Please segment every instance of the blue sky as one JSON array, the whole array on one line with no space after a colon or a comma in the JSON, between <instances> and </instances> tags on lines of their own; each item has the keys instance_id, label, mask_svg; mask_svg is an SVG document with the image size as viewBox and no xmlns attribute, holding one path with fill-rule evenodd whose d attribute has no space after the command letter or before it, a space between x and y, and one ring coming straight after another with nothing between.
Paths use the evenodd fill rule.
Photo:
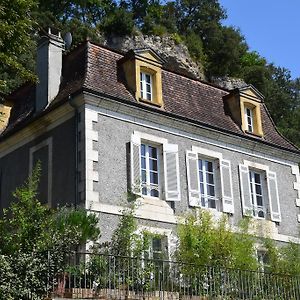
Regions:
<instances>
[{"instance_id":1,"label":"blue sky","mask_svg":"<svg viewBox=\"0 0 300 300\"><path fill-rule=\"evenodd\" d=\"M224 21L224 25L232 25L239 28L241 32L244 36L251 50L255 50L262 56L266 58L268 62L272 62L276 65L289 69L293 78L300 77L300 0L288 0L284 1L280 0L219 0L219 3L227 10L228 19Z\"/></svg>"}]
</instances>

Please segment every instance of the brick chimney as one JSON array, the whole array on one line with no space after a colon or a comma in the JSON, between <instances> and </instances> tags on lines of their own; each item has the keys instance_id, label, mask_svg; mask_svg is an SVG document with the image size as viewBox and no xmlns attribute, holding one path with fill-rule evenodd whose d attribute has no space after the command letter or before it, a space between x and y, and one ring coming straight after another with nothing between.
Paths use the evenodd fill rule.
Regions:
<instances>
[{"instance_id":1,"label":"brick chimney","mask_svg":"<svg viewBox=\"0 0 300 300\"><path fill-rule=\"evenodd\" d=\"M58 93L61 81L62 65L62 53L64 49L64 42L61 37L60 32L54 33L54 31L49 28L47 35L42 36L38 43L37 52L37 75L39 81L36 88L36 111L41 111L47 107L55 97Z\"/></svg>"}]
</instances>

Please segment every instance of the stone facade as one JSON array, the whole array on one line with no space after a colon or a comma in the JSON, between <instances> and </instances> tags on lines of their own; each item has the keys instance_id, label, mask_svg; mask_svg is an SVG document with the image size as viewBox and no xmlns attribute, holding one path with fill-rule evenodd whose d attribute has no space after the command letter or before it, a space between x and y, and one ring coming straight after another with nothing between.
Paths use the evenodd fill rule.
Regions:
<instances>
[{"instance_id":1,"label":"stone facade","mask_svg":"<svg viewBox=\"0 0 300 300\"><path fill-rule=\"evenodd\" d=\"M128 192L136 194L137 198L136 216L140 227L167 237L170 251L176 240L174 233L177 224L181 222L185 213L195 211L195 206L210 210L216 218L225 213L234 226L250 212L257 226L256 235L268 234L278 242L287 242L292 239L298 243L298 226L300 219L300 180L298 164L300 157L300 151L278 133L268 114L261 95L252 87L243 87L232 92L174 72L163 65L157 86L151 86L151 79L146 83L153 88L161 88L162 103L143 98L139 89L140 72L145 72L150 79L161 66L146 52L130 52L127 56L108 48L87 42L65 57L58 94L42 108L38 105L40 111L36 111L35 87L25 86L10 95L12 106L8 125L0 136L0 198L1 208L7 207L12 199L10 193L25 180L36 161L41 160L43 170L41 180L40 193L44 202L52 206L67 204L79 205L99 214L103 241L108 240L117 224L123 208L129 205ZM141 180L144 168L151 177L149 150L147 161L148 167L142 167L142 146L155 149L156 153L158 184L152 185ZM213 177L214 195L209 199L207 191L202 192L193 185L201 186L199 163L211 164L213 170L200 169ZM260 195L264 199L262 205L251 203L249 176L251 172L259 177ZM140 69L128 75L130 68L124 71L121 67L124 60L129 60L132 69L138 56ZM242 104L245 108L259 111L250 127ZM206 203L213 199L215 207L208 207L201 202L204 194ZM261 134L251 130L251 126L260 126ZM130 90L128 82L133 76L136 81ZM159 43L167 45L172 42L157 38ZM259 206L264 215L258 215L254 210ZM125 43L123 50L132 45ZM206 188L212 185L207 179ZM148 193L152 187L155 194ZM151 69L151 64L157 67Z\"/></svg>"}]
</instances>

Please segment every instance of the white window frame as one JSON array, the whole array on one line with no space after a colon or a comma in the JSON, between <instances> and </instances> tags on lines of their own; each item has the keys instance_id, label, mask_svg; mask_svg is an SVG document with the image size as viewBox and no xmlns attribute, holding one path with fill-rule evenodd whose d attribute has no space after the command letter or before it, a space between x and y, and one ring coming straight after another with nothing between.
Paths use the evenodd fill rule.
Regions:
<instances>
[{"instance_id":1,"label":"white window frame","mask_svg":"<svg viewBox=\"0 0 300 300\"><path fill-rule=\"evenodd\" d=\"M197 170L199 174L200 194L200 206L203 208L215 209L219 211L220 211L220 199L217 195L216 186L216 161L210 158L205 157L201 156L198 156L198 170ZM213 176L213 184L207 182L207 174L212 174ZM214 190L214 196L212 196L208 194L208 190L209 186L213 186ZM211 163L212 165L212 172L208 171L206 167L206 162ZM202 168L201 170L199 166L200 160L202 163ZM200 176L200 172L202 172L202 177L203 181L201 182ZM201 183L203 186L203 191L201 191ZM202 201L203 197L205 202L203 205ZM215 207L211 207L213 202Z\"/></svg>"},{"instance_id":2,"label":"white window frame","mask_svg":"<svg viewBox=\"0 0 300 300\"><path fill-rule=\"evenodd\" d=\"M141 162L142 160L142 147L144 144L145 148L145 155L146 169L145 167L146 175L146 180L145 184L141 179L142 191L142 195L151 197L160 198L162 192L161 175L161 170L162 150L162 146L151 143L147 141L142 140L141 143ZM150 164L149 147L152 147L156 149L157 153L157 158L156 156L157 164L157 169L158 183L154 184L150 182L150 172L154 170L150 170ZM152 196L151 193L152 190L157 190L158 194L158 196ZM143 193L143 188L146 188L146 194ZM141 174L144 169L142 167L142 162L141 165Z\"/></svg>"},{"instance_id":3,"label":"white window frame","mask_svg":"<svg viewBox=\"0 0 300 300\"><path fill-rule=\"evenodd\" d=\"M260 219L266 219L267 217L267 210L265 194L263 181L265 176L266 176L265 172L260 171L253 169L249 169L250 187L252 203L252 207L253 209L252 211L253 217ZM259 185L261 190L261 194L257 194L256 191L256 185ZM262 197L262 205L258 205L258 197ZM260 182L259 183L255 181L255 175L258 175L259 177ZM260 212L263 212L263 217L259 216Z\"/></svg>"},{"instance_id":4,"label":"white window frame","mask_svg":"<svg viewBox=\"0 0 300 300\"><path fill-rule=\"evenodd\" d=\"M243 213L244 215L253 216L253 205L250 207L248 207L247 203L249 197L246 195L250 195L250 200L252 204L251 190L249 176L249 170L258 170L255 172L263 174L261 175L266 177L266 191L262 190L264 196L263 198L265 210L265 217L259 219L264 219L268 220L269 219L274 222L281 222L280 200L279 197L278 188L277 184L276 173L272 171L270 171L269 166L254 162L246 160L244 160L244 164L239 164L240 173L241 195L242 195ZM245 174L248 171L249 189L249 191L244 191L243 183L241 177L241 173Z\"/></svg>"},{"instance_id":5,"label":"white window frame","mask_svg":"<svg viewBox=\"0 0 300 300\"><path fill-rule=\"evenodd\" d=\"M134 131L131 137L131 184L131 190L136 194L154 199L163 199L167 201L180 201L181 199L180 181L179 172L179 168L178 145L174 144L169 144L167 139L158 137L150 134L144 133L138 131ZM141 144L143 143L154 145L158 145L158 148L161 149L160 170L159 178L160 192L161 190L159 197L155 197L142 194L141 185L141 157L138 162L134 154L133 156L134 151L136 154L139 146L139 155L141 156ZM139 164L139 171L137 171L137 167Z\"/></svg>"},{"instance_id":6,"label":"white window frame","mask_svg":"<svg viewBox=\"0 0 300 300\"><path fill-rule=\"evenodd\" d=\"M173 243L174 249L172 249L172 238L174 238L173 234L171 229L159 228L160 227L143 226L139 226L139 227L136 232L137 234L142 235L144 231L145 232L148 232L154 235L156 235L162 237L162 239L164 239L167 246L167 250L166 252L167 258L168 260L171 256L172 250L174 251L175 249L175 245L177 245Z\"/></svg>"},{"instance_id":7,"label":"white window frame","mask_svg":"<svg viewBox=\"0 0 300 300\"><path fill-rule=\"evenodd\" d=\"M244 109L244 114L246 125L247 131L253 133L254 131L254 122L253 113L253 109L247 106ZM248 114L249 111L249 116Z\"/></svg>"},{"instance_id":8,"label":"white window frame","mask_svg":"<svg viewBox=\"0 0 300 300\"><path fill-rule=\"evenodd\" d=\"M256 257L259 267L259 268L261 272L265 272L269 265L265 260L265 258L268 258L268 251L264 248L259 247L257 248L256 249Z\"/></svg>"},{"instance_id":9,"label":"white window frame","mask_svg":"<svg viewBox=\"0 0 300 300\"><path fill-rule=\"evenodd\" d=\"M167 243L167 237L163 235L159 235L157 234L152 237L150 237L150 243L148 249L147 248L144 252L148 254L148 258L151 259L164 259L164 257L162 257L154 258L155 254L157 254L161 256L164 254L168 255L167 256L166 259L168 259L169 258L168 253L168 251L164 251L164 249L163 248L165 240ZM154 239L159 239L161 244L161 249L157 251L154 251L153 243Z\"/></svg>"},{"instance_id":10,"label":"white window frame","mask_svg":"<svg viewBox=\"0 0 300 300\"><path fill-rule=\"evenodd\" d=\"M145 72L141 70L140 73L140 86L141 98L148 101L153 101L153 79L152 77L153 75L147 72ZM150 92L147 92L147 86L151 87L150 88ZM147 76L149 76L149 83L147 80ZM149 99L148 97L149 94Z\"/></svg>"},{"instance_id":11,"label":"white window frame","mask_svg":"<svg viewBox=\"0 0 300 300\"><path fill-rule=\"evenodd\" d=\"M192 151L186 151L187 175L188 183L189 201L189 205L193 207L202 207L201 202L201 193L200 188L199 169L198 162L199 158L202 159L209 160L214 162L214 170L219 168L218 172L214 172L215 196L216 204L216 208L212 208L213 212L218 211L233 214L234 212L234 205L232 183L231 165L229 160L223 159L222 153L196 146L192 145ZM228 180L228 186L225 186L225 176Z\"/></svg>"}]
</instances>

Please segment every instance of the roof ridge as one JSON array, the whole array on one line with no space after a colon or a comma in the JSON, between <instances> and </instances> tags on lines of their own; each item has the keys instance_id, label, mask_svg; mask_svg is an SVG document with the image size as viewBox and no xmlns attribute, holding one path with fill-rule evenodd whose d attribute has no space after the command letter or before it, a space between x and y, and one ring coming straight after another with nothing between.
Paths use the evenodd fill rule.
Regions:
<instances>
[{"instance_id":1,"label":"roof ridge","mask_svg":"<svg viewBox=\"0 0 300 300\"><path fill-rule=\"evenodd\" d=\"M88 73L90 62L89 55L89 51L91 47L91 43L90 40L86 40L85 43L86 44L85 51L85 57L84 55L85 63L85 68L84 73L83 82L82 86L85 87L89 86L88 85L89 78L89 71Z\"/></svg>"}]
</instances>

